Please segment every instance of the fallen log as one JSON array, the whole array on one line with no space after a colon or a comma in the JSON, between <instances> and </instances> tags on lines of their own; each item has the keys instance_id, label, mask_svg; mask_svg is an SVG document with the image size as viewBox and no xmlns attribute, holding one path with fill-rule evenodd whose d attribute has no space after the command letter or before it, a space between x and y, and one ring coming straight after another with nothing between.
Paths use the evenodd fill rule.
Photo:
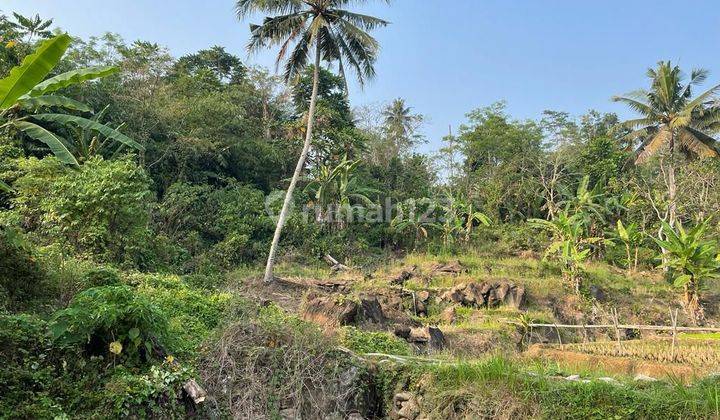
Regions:
<instances>
[{"instance_id":1,"label":"fallen log","mask_svg":"<svg viewBox=\"0 0 720 420\"><path fill-rule=\"evenodd\" d=\"M331 266L331 270L334 274L334 272L345 271L350 270L350 267L347 266L341 263L331 256L332 255L327 254L324 256L324 260Z\"/></svg>"}]
</instances>

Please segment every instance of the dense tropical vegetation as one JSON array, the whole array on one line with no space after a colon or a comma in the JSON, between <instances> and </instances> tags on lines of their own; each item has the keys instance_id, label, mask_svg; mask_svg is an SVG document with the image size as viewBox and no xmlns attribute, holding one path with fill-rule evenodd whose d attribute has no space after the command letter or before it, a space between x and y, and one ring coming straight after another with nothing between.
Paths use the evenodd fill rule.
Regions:
<instances>
[{"instance_id":1,"label":"dense tropical vegetation","mask_svg":"<svg viewBox=\"0 0 720 420\"><path fill-rule=\"evenodd\" d=\"M178 417L197 409L181 405L183 383L233 351L255 355L247 348L221 351L239 335L263 342L267 367L301 372L301 363L314 363L334 374L349 369L330 348L337 343L273 306L245 301L233 293L243 274L265 264L264 287L272 287L275 264L314 266L328 256L368 274L385 261L424 253L455 256L479 252L496 256L539 255L541 270L555 271L574 299L595 300L593 263L619 269L629 278L650 271L659 272L694 326L708 323L706 293L719 274L720 204L720 162L715 137L720 131L719 84L695 93L711 75L704 69L692 70L686 79L679 66L662 61L648 71L649 88L613 98L639 113L639 118L620 122L617 116L591 110L580 116L548 109L539 120L514 120L502 101L469 112L457 135L449 134L436 154L420 154L415 147L428 140L421 134L425 118L401 97L379 107L353 107L347 86L346 71L365 81L374 77L379 45L370 33L389 22L345 9L362 3L337 0L285 1L238 0L234 6L241 21L261 13L264 22L251 26L250 51L279 46L277 62L284 65L283 76L255 67L217 46L174 58L163 46L142 40L129 43L112 33L84 40L60 32L40 16L0 15L0 359L0 417L35 418L108 417ZM356 352L410 354L406 344L382 333L345 329L342 342ZM494 367L505 363L494 359L488 363L429 369L433 390L443 390L467 368L491 383L501 380ZM552 395L572 398L573 389L522 376L514 367L504 365L517 389L540 387L534 401L545 409ZM651 416L667 408L643 390L621 396ZM301 349L295 359L280 357L282 339ZM267 400L255 414L279 413L281 401ZM710 394L712 386L702 383L686 391ZM214 407L213 415L232 416L231 398L226 409ZM284 379L273 376L266 381L279 387Z\"/></svg>"}]
</instances>

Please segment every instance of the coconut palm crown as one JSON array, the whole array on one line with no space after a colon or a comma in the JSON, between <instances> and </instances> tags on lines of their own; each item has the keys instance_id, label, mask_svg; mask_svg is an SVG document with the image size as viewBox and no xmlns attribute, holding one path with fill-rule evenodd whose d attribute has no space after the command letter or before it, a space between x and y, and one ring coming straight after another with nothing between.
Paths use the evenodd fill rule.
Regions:
<instances>
[{"instance_id":1,"label":"coconut palm crown","mask_svg":"<svg viewBox=\"0 0 720 420\"><path fill-rule=\"evenodd\" d=\"M375 75L374 65L379 49L379 44L367 31L388 25L387 21L374 17L349 11L341 8L350 5L356 5L364 1L352 0L237 0L236 5L236 12L239 18L244 18L255 13L261 13L274 16L266 17L261 25L251 25L251 38L247 48L251 53L269 47L280 46L276 61L278 68L284 60L284 75L287 81L297 76L309 63L313 46L321 60L328 62L338 61L340 74L344 77L346 65L353 70L361 84Z\"/></svg>"},{"instance_id":2,"label":"coconut palm crown","mask_svg":"<svg viewBox=\"0 0 720 420\"><path fill-rule=\"evenodd\" d=\"M643 163L664 148L668 148L671 152L680 151L688 156L715 157L719 155L715 140L708 134L716 130L720 121L720 111L711 103L720 86L716 85L693 98L693 89L706 80L708 75L707 69L696 69L691 72L689 80L685 82L685 77L678 66L674 66L669 62L658 62L658 67L647 70L647 75L651 80L650 90L640 90L621 96L612 97L614 101L624 103L640 114L641 118L626 121L621 125L632 130L628 135L628 139L641 140L637 150L636 163Z\"/></svg>"}]
</instances>

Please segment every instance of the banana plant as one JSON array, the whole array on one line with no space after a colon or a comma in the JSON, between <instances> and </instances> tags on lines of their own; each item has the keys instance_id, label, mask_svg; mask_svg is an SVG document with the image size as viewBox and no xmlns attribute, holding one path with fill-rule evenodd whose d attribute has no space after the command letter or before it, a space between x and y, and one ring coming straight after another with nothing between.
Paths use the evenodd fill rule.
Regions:
<instances>
[{"instance_id":1,"label":"banana plant","mask_svg":"<svg viewBox=\"0 0 720 420\"><path fill-rule=\"evenodd\" d=\"M26 57L20 65L13 68L7 77L0 80L0 129L13 127L31 138L43 142L61 162L75 167L79 166L77 158L69 149L69 142L58 134L44 127L44 124L77 128L94 132L106 138L137 150L143 150L143 146L122 133L95 120L72 114L50 112L54 109L61 109L91 115L92 109L83 103L55 93L67 87L113 74L119 70L115 67L98 67L73 70L48 78L47 77L59 63L70 45L71 37L66 34L61 34L45 41L31 54Z\"/></svg>"},{"instance_id":2,"label":"banana plant","mask_svg":"<svg viewBox=\"0 0 720 420\"><path fill-rule=\"evenodd\" d=\"M587 223L590 224L591 219L602 220L606 212L603 188L599 182L591 189L589 186L590 177L586 175L581 180L574 195L560 203L568 212L575 214L581 214L587 219Z\"/></svg>"},{"instance_id":3,"label":"banana plant","mask_svg":"<svg viewBox=\"0 0 720 420\"><path fill-rule=\"evenodd\" d=\"M430 230L441 230L442 226L435 222L429 215L433 213L436 203L429 198L419 199L420 200L409 199L397 205L397 212L390 225L391 229L398 233L403 234L407 232L412 232L413 250L417 250L417 245L424 239L428 238ZM421 211L422 207L427 210Z\"/></svg>"},{"instance_id":4,"label":"banana plant","mask_svg":"<svg viewBox=\"0 0 720 420\"><path fill-rule=\"evenodd\" d=\"M704 319L704 311L700 301L700 294L707 280L720 277L720 261L718 257L718 251L715 241L705 240L705 234L710 220L706 220L689 230L685 230L681 223L677 222L675 228L665 221L662 225L662 230L666 239L653 238L660 248L666 250L665 254L658 257L663 261L661 266L669 268L674 287L683 289L683 303L686 310L696 324Z\"/></svg>"},{"instance_id":5,"label":"banana plant","mask_svg":"<svg viewBox=\"0 0 720 420\"><path fill-rule=\"evenodd\" d=\"M469 242L470 237L473 229L476 224L481 224L485 226L490 226L490 218L483 213L475 210L473 204L455 196L448 191L445 196L443 208L443 215L444 221L442 226L443 230L443 242L446 247L454 238L456 234L463 234L465 242Z\"/></svg>"},{"instance_id":6,"label":"banana plant","mask_svg":"<svg viewBox=\"0 0 720 420\"><path fill-rule=\"evenodd\" d=\"M316 205L320 207L317 218L322 222L326 221L331 206L336 205L339 212L338 216L346 215L353 210L353 203L359 203L365 206L373 205L373 202L369 196L380 191L362 185L356 173L361 161L357 160L351 161L345 156L337 166L331 167L324 165L320 167L314 179L305 187L305 191L309 193L314 197ZM338 217L338 226L343 227L342 217Z\"/></svg>"},{"instance_id":7,"label":"banana plant","mask_svg":"<svg viewBox=\"0 0 720 420\"><path fill-rule=\"evenodd\" d=\"M581 291L584 269L584 264L591 252L590 246L603 241L603 237L585 237L586 228L585 224L587 220L583 213L568 214L567 209L557 213L556 218L550 221L542 219L528 219L529 224L533 227L547 231L552 235L552 241L545 251L544 260L553 259L560 262L563 276L571 285L577 295Z\"/></svg>"},{"instance_id":8,"label":"banana plant","mask_svg":"<svg viewBox=\"0 0 720 420\"><path fill-rule=\"evenodd\" d=\"M644 236L636 223L631 223L625 227L621 220L618 220L615 231L611 233L613 240L618 240L624 244L626 255L626 261L628 270L635 271L637 270L639 248L642 243Z\"/></svg>"},{"instance_id":9,"label":"banana plant","mask_svg":"<svg viewBox=\"0 0 720 420\"><path fill-rule=\"evenodd\" d=\"M460 211L464 218L465 219L464 224L465 242L469 242L472 231L474 226L478 224L486 226L490 226L491 220L487 215L479 211L475 210L472 201L467 203L460 203Z\"/></svg>"}]
</instances>

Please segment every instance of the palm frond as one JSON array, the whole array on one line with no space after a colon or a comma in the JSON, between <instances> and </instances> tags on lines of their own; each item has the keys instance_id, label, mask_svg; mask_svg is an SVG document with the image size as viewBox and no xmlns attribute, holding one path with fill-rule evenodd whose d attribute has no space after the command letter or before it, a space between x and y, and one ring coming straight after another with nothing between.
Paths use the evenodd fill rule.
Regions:
<instances>
[{"instance_id":1,"label":"palm frond","mask_svg":"<svg viewBox=\"0 0 720 420\"><path fill-rule=\"evenodd\" d=\"M636 163L640 164L645 162L654 155L666 144L670 141L671 135L671 130L666 127L662 127L659 131L645 140L639 147L637 152Z\"/></svg>"},{"instance_id":2,"label":"palm frond","mask_svg":"<svg viewBox=\"0 0 720 420\"><path fill-rule=\"evenodd\" d=\"M247 50L252 54L263 48L279 44L283 44L287 43L296 37L298 33L304 29L310 14L306 12L290 14L265 19L262 25L251 25L251 38L247 46ZM284 52L287 47L285 46L279 55L280 59L284 58Z\"/></svg>"},{"instance_id":3,"label":"palm frond","mask_svg":"<svg viewBox=\"0 0 720 420\"><path fill-rule=\"evenodd\" d=\"M382 19L367 15L352 12L340 9L337 9L332 12L337 15L337 16L355 26L364 30L373 30L378 28L387 26L389 22Z\"/></svg>"},{"instance_id":4,"label":"palm frond","mask_svg":"<svg viewBox=\"0 0 720 420\"><path fill-rule=\"evenodd\" d=\"M682 114L690 115L696 108L709 100L720 90L720 84L717 84L696 97L686 105L682 112Z\"/></svg>"},{"instance_id":5,"label":"palm frond","mask_svg":"<svg viewBox=\"0 0 720 420\"><path fill-rule=\"evenodd\" d=\"M286 61L284 76L285 80L288 81L297 76L307 65L309 57L308 52L310 44L312 40L312 33L309 31L305 31L295 46L292 52Z\"/></svg>"},{"instance_id":6,"label":"palm frond","mask_svg":"<svg viewBox=\"0 0 720 420\"><path fill-rule=\"evenodd\" d=\"M612 99L613 102L619 102L623 103L628 106L632 109L639 113L649 117L656 114L655 110L653 108L649 103L643 102L638 99L630 97L626 95L627 96L613 96Z\"/></svg>"},{"instance_id":7,"label":"palm frond","mask_svg":"<svg viewBox=\"0 0 720 420\"><path fill-rule=\"evenodd\" d=\"M274 14L290 14L298 12L305 6L305 2L301 0L237 0L235 4L235 9L237 17L240 19L247 17L255 13Z\"/></svg>"},{"instance_id":8,"label":"palm frond","mask_svg":"<svg viewBox=\"0 0 720 420\"><path fill-rule=\"evenodd\" d=\"M379 49L379 44L372 36L348 22L341 20L338 25L337 31L338 37L343 39L342 48L343 55L349 59L353 57L352 63L358 79L361 83L365 80L372 79L375 75L374 65Z\"/></svg>"},{"instance_id":9,"label":"palm frond","mask_svg":"<svg viewBox=\"0 0 720 420\"><path fill-rule=\"evenodd\" d=\"M687 149L699 157L718 157L718 151L716 148L716 140L709 136L697 130L690 127L686 127L678 130L678 138L681 146Z\"/></svg>"}]
</instances>

